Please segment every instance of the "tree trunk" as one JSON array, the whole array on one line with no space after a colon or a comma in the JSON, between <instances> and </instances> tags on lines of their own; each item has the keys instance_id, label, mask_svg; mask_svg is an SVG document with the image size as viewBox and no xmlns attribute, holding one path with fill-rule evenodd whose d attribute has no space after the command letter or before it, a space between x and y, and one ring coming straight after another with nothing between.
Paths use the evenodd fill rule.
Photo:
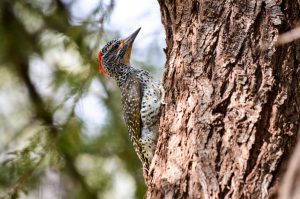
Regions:
<instances>
[{"instance_id":1,"label":"tree trunk","mask_svg":"<svg viewBox=\"0 0 300 199\"><path fill-rule=\"evenodd\" d=\"M162 16L162 21L166 29L167 55L167 61L164 79L164 85L166 92L166 103L161 119L160 134L157 151L150 168L147 198L253 198L277 198L278 188L286 168L287 161L296 143L299 123L300 85L299 79L300 47L295 42L276 48L275 43L279 34L293 28L300 19L300 1L260 0L223 1L213 0L159 0Z\"/></svg>"}]
</instances>

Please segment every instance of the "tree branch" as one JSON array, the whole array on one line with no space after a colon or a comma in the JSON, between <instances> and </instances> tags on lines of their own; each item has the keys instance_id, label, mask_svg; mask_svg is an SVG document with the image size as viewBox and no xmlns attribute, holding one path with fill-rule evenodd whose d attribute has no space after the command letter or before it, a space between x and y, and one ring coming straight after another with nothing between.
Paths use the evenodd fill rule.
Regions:
<instances>
[{"instance_id":1,"label":"tree branch","mask_svg":"<svg viewBox=\"0 0 300 199\"><path fill-rule=\"evenodd\" d=\"M67 124L68 120L67 121L63 128L59 128L59 127L54 125L53 120L53 116L50 110L47 109L45 103L32 82L29 75L28 64L24 61L14 65L16 65L19 77L23 80L28 91L30 98L35 110L36 118L42 121L49 129L49 133L55 141L57 137ZM88 198L97 198L97 192L91 190L85 181L83 177L79 172L75 165L74 157L73 157L65 152L60 150L63 154L63 156L66 162L66 165L72 176L74 180L78 181L81 186L85 196ZM20 179L23 185L25 180L26 181L33 175L33 170L26 174L26 179L22 176ZM69 116L72 117L73 115L73 110ZM78 101L78 97L76 101ZM13 189L16 190L18 189Z\"/></svg>"}]
</instances>

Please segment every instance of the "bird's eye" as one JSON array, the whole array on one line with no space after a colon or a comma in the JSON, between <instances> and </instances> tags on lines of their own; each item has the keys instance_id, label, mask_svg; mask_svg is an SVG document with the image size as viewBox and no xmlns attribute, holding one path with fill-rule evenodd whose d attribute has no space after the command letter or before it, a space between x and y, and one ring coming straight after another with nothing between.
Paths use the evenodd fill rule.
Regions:
<instances>
[{"instance_id":1,"label":"bird's eye","mask_svg":"<svg viewBox=\"0 0 300 199\"><path fill-rule=\"evenodd\" d=\"M114 50L118 48L120 44L120 41L118 40L113 40L109 42L102 48L101 52L104 54L105 54L110 51Z\"/></svg>"},{"instance_id":2,"label":"bird's eye","mask_svg":"<svg viewBox=\"0 0 300 199\"><path fill-rule=\"evenodd\" d=\"M114 41L112 45L112 49L115 49L119 47L120 43L120 41L118 40L114 40Z\"/></svg>"}]
</instances>

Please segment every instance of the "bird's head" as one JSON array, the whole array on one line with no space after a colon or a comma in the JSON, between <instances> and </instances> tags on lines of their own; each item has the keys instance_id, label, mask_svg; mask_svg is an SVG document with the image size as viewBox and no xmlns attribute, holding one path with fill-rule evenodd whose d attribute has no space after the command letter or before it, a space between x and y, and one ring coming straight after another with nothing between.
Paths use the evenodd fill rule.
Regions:
<instances>
[{"instance_id":1,"label":"bird's head","mask_svg":"<svg viewBox=\"0 0 300 199\"><path fill-rule=\"evenodd\" d=\"M131 35L124 39L113 40L107 43L98 54L98 59L99 71L105 75L112 75L111 72L115 71L117 66L120 64L126 65L130 66L130 59L132 47L134 41L141 28L139 28L133 33Z\"/></svg>"}]
</instances>

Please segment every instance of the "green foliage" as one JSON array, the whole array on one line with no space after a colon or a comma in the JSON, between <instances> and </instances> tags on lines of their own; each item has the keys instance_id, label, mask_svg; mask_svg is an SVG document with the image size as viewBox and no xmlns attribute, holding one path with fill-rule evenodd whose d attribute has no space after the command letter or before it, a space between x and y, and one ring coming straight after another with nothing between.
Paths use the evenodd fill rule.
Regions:
<instances>
[{"instance_id":1,"label":"green foliage","mask_svg":"<svg viewBox=\"0 0 300 199\"><path fill-rule=\"evenodd\" d=\"M117 176L124 176L122 183L133 181L133 197L142 198L146 191L141 172L141 165L130 142L121 114L119 90L112 81L99 76L97 72L96 53L99 45L103 45L109 39L109 35L117 35L117 33L106 33L103 24L113 7L113 1L106 5L101 1L88 18L75 24L70 13L70 4L66 4L62 1L18 0L1 0L0 5L0 69L5 66L5 70L1 70L0 113L0 150L0 197L11 198L18 198L23 194L31 194L37 191L39 186L47 186L43 184L47 170L54 171L55 175L60 177L62 191L68 194L63 198L102 198L115 191L115 183L122 180ZM87 105L82 106L84 97L93 97L106 111L103 124L98 124L93 127L96 134L91 135L89 131L91 123L101 118L86 119L82 116L86 109L96 109ZM92 90L92 82L97 82L99 91Z\"/></svg>"},{"instance_id":2,"label":"green foliage","mask_svg":"<svg viewBox=\"0 0 300 199\"><path fill-rule=\"evenodd\" d=\"M22 191L27 191L28 188L33 188L38 182L38 178L41 172L37 166L41 168L41 164L48 153L49 147L48 140L46 137L47 133L43 130L39 131L33 136L27 141L29 141L28 145L21 149L10 152L7 159L3 161L0 167L1 172L0 177L0 183L2 186L6 186L10 187L10 191L5 194L13 198L18 196L17 192ZM30 184L25 182L30 178ZM5 195L0 195L1 196Z\"/></svg>"}]
</instances>

